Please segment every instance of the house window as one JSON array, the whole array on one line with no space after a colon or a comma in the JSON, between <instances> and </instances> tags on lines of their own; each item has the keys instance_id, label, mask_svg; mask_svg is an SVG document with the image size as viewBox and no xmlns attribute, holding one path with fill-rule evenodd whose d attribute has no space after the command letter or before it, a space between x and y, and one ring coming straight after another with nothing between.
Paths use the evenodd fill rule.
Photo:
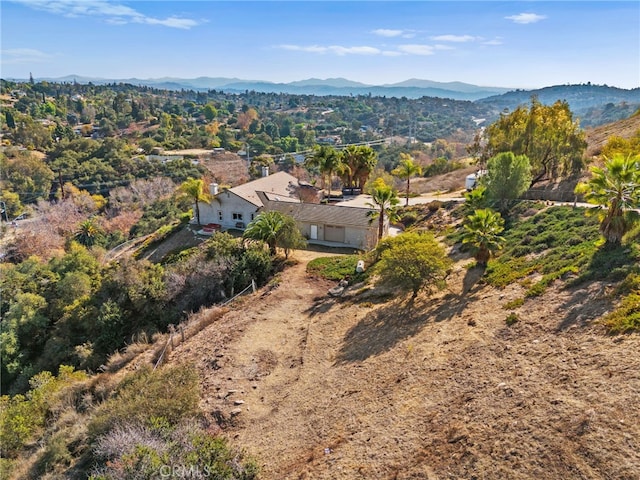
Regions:
<instances>
[{"instance_id":1,"label":"house window","mask_svg":"<svg viewBox=\"0 0 640 480\"><path fill-rule=\"evenodd\" d=\"M251 220L254 220L254 213L252 213L251 216Z\"/></svg>"},{"instance_id":2,"label":"house window","mask_svg":"<svg viewBox=\"0 0 640 480\"><path fill-rule=\"evenodd\" d=\"M241 213L233 213L232 216L233 220L243 221L243 214Z\"/></svg>"},{"instance_id":3,"label":"house window","mask_svg":"<svg viewBox=\"0 0 640 480\"><path fill-rule=\"evenodd\" d=\"M222 221L223 219L223 213L222 211L218 211L218 217L219 221Z\"/></svg>"}]
</instances>

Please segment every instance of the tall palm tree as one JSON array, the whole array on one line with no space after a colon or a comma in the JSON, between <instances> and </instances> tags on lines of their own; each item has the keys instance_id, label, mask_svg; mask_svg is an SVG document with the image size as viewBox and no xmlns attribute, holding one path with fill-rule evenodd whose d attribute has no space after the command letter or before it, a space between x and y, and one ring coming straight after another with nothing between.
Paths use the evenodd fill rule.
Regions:
<instances>
[{"instance_id":1,"label":"tall palm tree","mask_svg":"<svg viewBox=\"0 0 640 480\"><path fill-rule=\"evenodd\" d=\"M381 239L384 233L384 227L385 219L388 218L390 222L395 218L396 212L396 206L399 202L396 191L392 187L387 185L380 177L374 183L371 193L372 202L367 205L378 210L370 212L370 222L377 218L378 220L378 239Z\"/></svg>"},{"instance_id":2,"label":"tall palm tree","mask_svg":"<svg viewBox=\"0 0 640 480\"><path fill-rule=\"evenodd\" d=\"M327 176L329 180L328 191L328 196L330 196L333 173L340 169L342 163L341 154L333 148L327 145L321 145L316 147L311 155L306 160L307 165L309 166L318 168L321 174L321 180L323 191L325 188L325 176Z\"/></svg>"},{"instance_id":3,"label":"tall palm tree","mask_svg":"<svg viewBox=\"0 0 640 480\"><path fill-rule=\"evenodd\" d=\"M606 159L604 167L591 167L592 177L588 182L579 184L576 188L576 193L584 193L585 198L588 202L605 207L607 211L602 217L600 231L608 243L615 245L620 244L624 235L630 226L625 213L640 206L640 155L626 157L621 154L616 154L610 159Z\"/></svg>"},{"instance_id":4,"label":"tall palm tree","mask_svg":"<svg viewBox=\"0 0 640 480\"><path fill-rule=\"evenodd\" d=\"M377 156L374 150L368 146L359 146L351 145L342 150L342 160L344 167L342 170L342 180L346 187L351 188L363 188L369 176L377 164Z\"/></svg>"},{"instance_id":5,"label":"tall palm tree","mask_svg":"<svg viewBox=\"0 0 640 480\"><path fill-rule=\"evenodd\" d=\"M406 180L406 192L405 197L406 201L405 206L408 206L410 189L410 179L415 176L423 174L421 166L416 164L414 159L411 155L401 152L399 164L396 168L391 171L391 174L403 180Z\"/></svg>"},{"instance_id":6,"label":"tall palm tree","mask_svg":"<svg viewBox=\"0 0 640 480\"><path fill-rule=\"evenodd\" d=\"M197 224L201 225L200 216L200 207L199 209L200 202L209 203L211 200L211 195L204 190L204 183L202 179L189 178L178 187L181 194L190 198L194 202Z\"/></svg>"},{"instance_id":7,"label":"tall palm tree","mask_svg":"<svg viewBox=\"0 0 640 480\"><path fill-rule=\"evenodd\" d=\"M493 253L501 248L506 240L501 235L504 230L504 221L500 214L490 209L479 209L467 217L462 238L462 244L470 244L475 251L475 257L478 265L485 266Z\"/></svg>"}]
</instances>

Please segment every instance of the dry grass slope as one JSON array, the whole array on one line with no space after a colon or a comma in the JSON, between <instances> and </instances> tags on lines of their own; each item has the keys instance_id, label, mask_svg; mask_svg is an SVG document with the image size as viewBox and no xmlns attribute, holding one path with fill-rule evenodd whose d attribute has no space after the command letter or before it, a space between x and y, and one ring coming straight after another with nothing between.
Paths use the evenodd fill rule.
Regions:
<instances>
[{"instance_id":1,"label":"dry grass slope","mask_svg":"<svg viewBox=\"0 0 640 480\"><path fill-rule=\"evenodd\" d=\"M376 297L331 299L326 294L330 284L307 276L303 268L310 254L303 255L300 264L285 271L278 287L257 294L172 351L170 362L194 362L201 373L203 408L235 442L260 459L264 479L457 479L461 478L542 479L636 479L640 468L640 406L636 400L640 387L639 336L609 337L592 321L613 307L605 285L595 283L576 290L560 290L554 285L541 297L526 300L515 312L520 320L508 328L503 304L524 296L519 284L498 291L479 282L477 272L463 268L468 259L459 257L448 291L410 303L401 296L388 303L376 302Z\"/></svg>"}]
</instances>

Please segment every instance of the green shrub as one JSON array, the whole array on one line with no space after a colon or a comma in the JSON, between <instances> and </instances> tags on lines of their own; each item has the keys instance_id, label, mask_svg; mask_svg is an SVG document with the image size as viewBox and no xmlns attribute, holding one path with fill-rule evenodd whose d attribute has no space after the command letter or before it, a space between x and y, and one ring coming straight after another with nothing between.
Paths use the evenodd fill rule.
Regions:
<instances>
[{"instance_id":1,"label":"green shrub","mask_svg":"<svg viewBox=\"0 0 640 480\"><path fill-rule=\"evenodd\" d=\"M57 379L49 372L42 372L36 375L30 380L31 390L25 395L16 395L12 397L4 396L0 397L0 444L3 450L3 456L13 457L40 433L44 427L47 416L53 409L58 409L61 403L61 393L75 382L86 378L85 372L75 372L72 367L61 366Z\"/></svg>"},{"instance_id":2,"label":"green shrub","mask_svg":"<svg viewBox=\"0 0 640 480\"><path fill-rule=\"evenodd\" d=\"M524 300L523 298L519 298L511 301L503 305L503 309L508 310L513 310L517 308L518 308L524 304Z\"/></svg>"},{"instance_id":3,"label":"green shrub","mask_svg":"<svg viewBox=\"0 0 640 480\"><path fill-rule=\"evenodd\" d=\"M176 424L182 420L196 415L198 411L199 393L199 382L197 372L193 366L179 365L153 371L149 368L137 372L126 377L118 387L114 395L99 407L89 426L89 432L91 436L95 437L106 432L113 426L130 422L138 422L142 424L155 417L164 417L171 423Z\"/></svg>"},{"instance_id":4,"label":"green shrub","mask_svg":"<svg viewBox=\"0 0 640 480\"><path fill-rule=\"evenodd\" d=\"M427 204L427 207L430 212L435 212L439 210L443 206L443 202L436 200L434 200Z\"/></svg>"},{"instance_id":5,"label":"green shrub","mask_svg":"<svg viewBox=\"0 0 640 480\"><path fill-rule=\"evenodd\" d=\"M513 312L506 316L505 322L508 326L512 326L513 325L519 321L519 319L518 315Z\"/></svg>"},{"instance_id":6,"label":"green shrub","mask_svg":"<svg viewBox=\"0 0 640 480\"><path fill-rule=\"evenodd\" d=\"M640 291L636 291L623 299L620 306L615 310L603 318L602 322L611 334L628 333L635 331L640 331Z\"/></svg>"},{"instance_id":7,"label":"green shrub","mask_svg":"<svg viewBox=\"0 0 640 480\"><path fill-rule=\"evenodd\" d=\"M357 262L363 258L357 255L340 255L342 256L325 257L321 257L311 260L306 267L309 274L321 277L330 280L338 281L347 278L352 279L354 283L363 278L363 274L356 274Z\"/></svg>"},{"instance_id":8,"label":"green shrub","mask_svg":"<svg viewBox=\"0 0 640 480\"><path fill-rule=\"evenodd\" d=\"M43 453L37 461L36 469L40 475L56 470L58 468L67 466L72 463L73 457L68 449L67 440L68 432L63 430L54 434L48 439Z\"/></svg>"}]
</instances>

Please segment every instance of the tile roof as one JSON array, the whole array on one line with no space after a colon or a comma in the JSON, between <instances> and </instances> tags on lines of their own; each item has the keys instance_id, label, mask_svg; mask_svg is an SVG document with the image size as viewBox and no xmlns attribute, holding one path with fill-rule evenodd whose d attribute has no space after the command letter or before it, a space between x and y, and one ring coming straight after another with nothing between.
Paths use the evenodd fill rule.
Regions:
<instances>
[{"instance_id":1,"label":"tile roof","mask_svg":"<svg viewBox=\"0 0 640 480\"><path fill-rule=\"evenodd\" d=\"M372 227L368 213L373 210L369 208L344 206L328 204L294 203L287 201L282 201L266 200L265 210L276 210L289 215L299 221L310 223L359 227ZM374 221L373 226L378 225Z\"/></svg>"},{"instance_id":2,"label":"tile roof","mask_svg":"<svg viewBox=\"0 0 640 480\"><path fill-rule=\"evenodd\" d=\"M277 172L266 177L263 177L229 189L229 191L259 207L264 206L257 193L259 191L278 196L296 198L295 194L295 190L298 186L298 179L295 177L285 172Z\"/></svg>"}]
</instances>

